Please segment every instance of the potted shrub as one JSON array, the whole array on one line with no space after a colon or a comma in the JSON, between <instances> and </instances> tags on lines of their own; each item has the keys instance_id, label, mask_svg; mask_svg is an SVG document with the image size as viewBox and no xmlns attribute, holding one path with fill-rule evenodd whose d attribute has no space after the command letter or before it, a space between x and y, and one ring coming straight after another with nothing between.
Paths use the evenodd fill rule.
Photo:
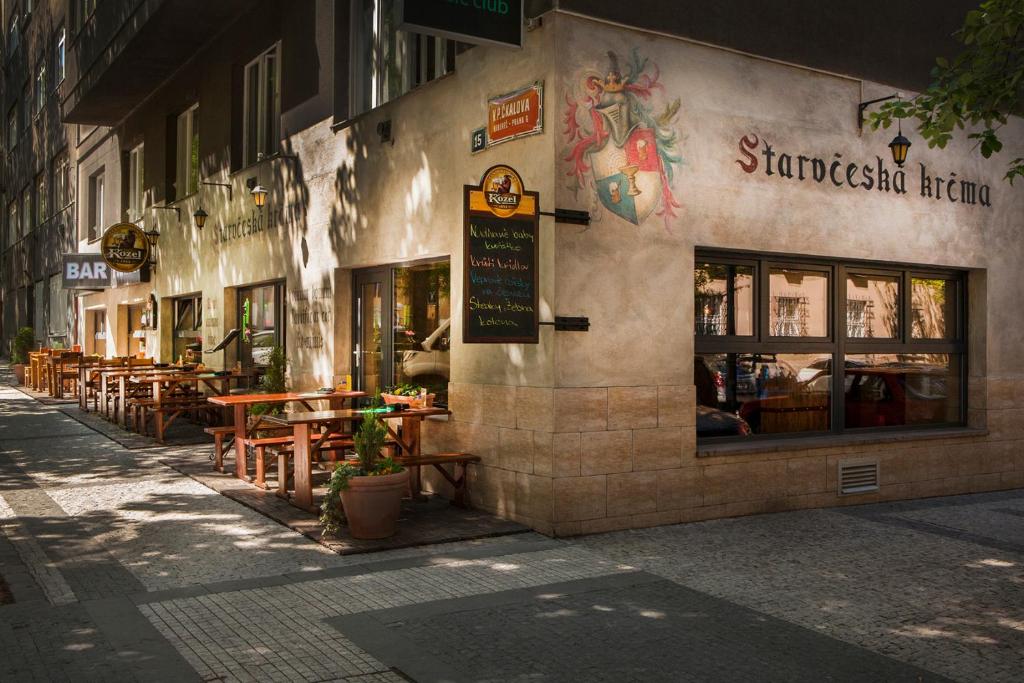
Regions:
<instances>
[{"instance_id":1,"label":"potted shrub","mask_svg":"<svg viewBox=\"0 0 1024 683\"><path fill-rule=\"evenodd\" d=\"M386 405L405 404L414 409L430 407L433 405L435 394L427 392L426 388L421 386L410 384L404 384L390 388L386 393L382 393L381 397Z\"/></svg>"},{"instance_id":2,"label":"potted shrub","mask_svg":"<svg viewBox=\"0 0 1024 683\"><path fill-rule=\"evenodd\" d=\"M13 369L19 384L25 385L25 371L28 360L28 354L33 348L35 344L33 327L22 327L18 331L13 342L11 358Z\"/></svg>"},{"instance_id":3,"label":"potted shrub","mask_svg":"<svg viewBox=\"0 0 1024 683\"><path fill-rule=\"evenodd\" d=\"M380 453L388 434L382 421L374 412L367 412L353 439L359 462L343 462L336 467L329 482L328 491L321 507L321 521L326 533L335 533L346 519L351 537L359 539L382 539L394 535L401 506L401 500L408 488L409 472L391 458L381 458Z\"/></svg>"}]
</instances>

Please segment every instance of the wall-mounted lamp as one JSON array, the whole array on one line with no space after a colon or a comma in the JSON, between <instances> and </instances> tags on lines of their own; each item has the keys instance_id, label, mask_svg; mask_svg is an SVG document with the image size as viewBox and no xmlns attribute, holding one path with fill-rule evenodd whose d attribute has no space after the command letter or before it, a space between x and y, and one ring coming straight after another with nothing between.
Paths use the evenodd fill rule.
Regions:
<instances>
[{"instance_id":1,"label":"wall-mounted lamp","mask_svg":"<svg viewBox=\"0 0 1024 683\"><path fill-rule=\"evenodd\" d=\"M891 151L893 159L898 167L902 167L906 159L909 148L912 144L907 138L902 135L901 128L899 124L899 130L897 135L888 145Z\"/></svg>"},{"instance_id":2,"label":"wall-mounted lamp","mask_svg":"<svg viewBox=\"0 0 1024 683\"><path fill-rule=\"evenodd\" d=\"M906 160L907 154L911 143L907 138L902 135L901 124L901 119L898 119L898 133L888 145L892 154L893 161L898 167L902 167ZM866 101L860 102L858 106L858 130L862 132L864 121L864 112L870 105L889 100L902 98L902 93L898 92L891 95Z\"/></svg>"},{"instance_id":3,"label":"wall-mounted lamp","mask_svg":"<svg viewBox=\"0 0 1024 683\"><path fill-rule=\"evenodd\" d=\"M200 230L202 230L205 224L208 214L200 207L194 212L193 216L195 227Z\"/></svg>"},{"instance_id":4,"label":"wall-mounted lamp","mask_svg":"<svg viewBox=\"0 0 1024 683\"><path fill-rule=\"evenodd\" d=\"M201 181L202 185L222 187L227 189L229 194L229 202L233 197L233 192L232 185L227 183L223 183L208 181Z\"/></svg>"},{"instance_id":5,"label":"wall-mounted lamp","mask_svg":"<svg viewBox=\"0 0 1024 683\"><path fill-rule=\"evenodd\" d=\"M160 235L161 234L154 229L144 232L151 247L156 247Z\"/></svg>"},{"instance_id":6,"label":"wall-mounted lamp","mask_svg":"<svg viewBox=\"0 0 1024 683\"><path fill-rule=\"evenodd\" d=\"M265 205L268 193L267 189L257 183L250 191L252 197L256 207L261 208Z\"/></svg>"}]
</instances>

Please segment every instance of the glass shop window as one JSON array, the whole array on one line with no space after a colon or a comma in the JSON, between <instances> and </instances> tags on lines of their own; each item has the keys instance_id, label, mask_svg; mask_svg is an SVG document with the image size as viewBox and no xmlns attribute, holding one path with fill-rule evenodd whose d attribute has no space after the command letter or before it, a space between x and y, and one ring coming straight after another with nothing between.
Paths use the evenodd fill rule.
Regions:
<instances>
[{"instance_id":1,"label":"glass shop window","mask_svg":"<svg viewBox=\"0 0 1024 683\"><path fill-rule=\"evenodd\" d=\"M694 276L695 379L698 439L834 433L872 429L963 425L966 417L964 358L967 349L963 331L965 275L960 272L901 266L861 265L851 262L799 258L785 264L761 255L739 256L698 251ZM832 371L841 362L843 372Z\"/></svg>"}]
</instances>

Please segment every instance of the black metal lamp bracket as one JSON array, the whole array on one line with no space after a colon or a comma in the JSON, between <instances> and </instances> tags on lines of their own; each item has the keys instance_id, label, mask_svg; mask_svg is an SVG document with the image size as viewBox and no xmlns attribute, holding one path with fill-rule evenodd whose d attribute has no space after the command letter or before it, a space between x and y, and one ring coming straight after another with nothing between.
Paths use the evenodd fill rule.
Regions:
<instances>
[{"instance_id":1,"label":"black metal lamp bracket","mask_svg":"<svg viewBox=\"0 0 1024 683\"><path fill-rule=\"evenodd\" d=\"M864 121L864 113L870 105L885 101L886 101L903 97L901 93L895 93L891 95L866 101L860 102L858 106L858 130L862 132Z\"/></svg>"}]
</instances>

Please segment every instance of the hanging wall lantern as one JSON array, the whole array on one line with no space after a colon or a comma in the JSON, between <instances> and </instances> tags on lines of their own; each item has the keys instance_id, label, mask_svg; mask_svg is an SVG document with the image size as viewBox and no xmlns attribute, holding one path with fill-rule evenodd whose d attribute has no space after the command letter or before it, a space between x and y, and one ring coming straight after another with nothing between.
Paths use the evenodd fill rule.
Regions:
<instances>
[{"instance_id":1,"label":"hanging wall lantern","mask_svg":"<svg viewBox=\"0 0 1024 683\"><path fill-rule=\"evenodd\" d=\"M202 230L205 224L208 215L200 206L193 215L195 225L197 229Z\"/></svg>"},{"instance_id":2,"label":"hanging wall lantern","mask_svg":"<svg viewBox=\"0 0 1024 683\"><path fill-rule=\"evenodd\" d=\"M261 208L265 205L268 192L262 185L257 184L251 189L250 193L253 198L256 207Z\"/></svg>"},{"instance_id":3,"label":"hanging wall lantern","mask_svg":"<svg viewBox=\"0 0 1024 683\"><path fill-rule=\"evenodd\" d=\"M898 167L902 167L906 160L908 151L911 143L907 138L903 136L900 129L897 135L888 145L891 151L893 160Z\"/></svg>"}]
</instances>

